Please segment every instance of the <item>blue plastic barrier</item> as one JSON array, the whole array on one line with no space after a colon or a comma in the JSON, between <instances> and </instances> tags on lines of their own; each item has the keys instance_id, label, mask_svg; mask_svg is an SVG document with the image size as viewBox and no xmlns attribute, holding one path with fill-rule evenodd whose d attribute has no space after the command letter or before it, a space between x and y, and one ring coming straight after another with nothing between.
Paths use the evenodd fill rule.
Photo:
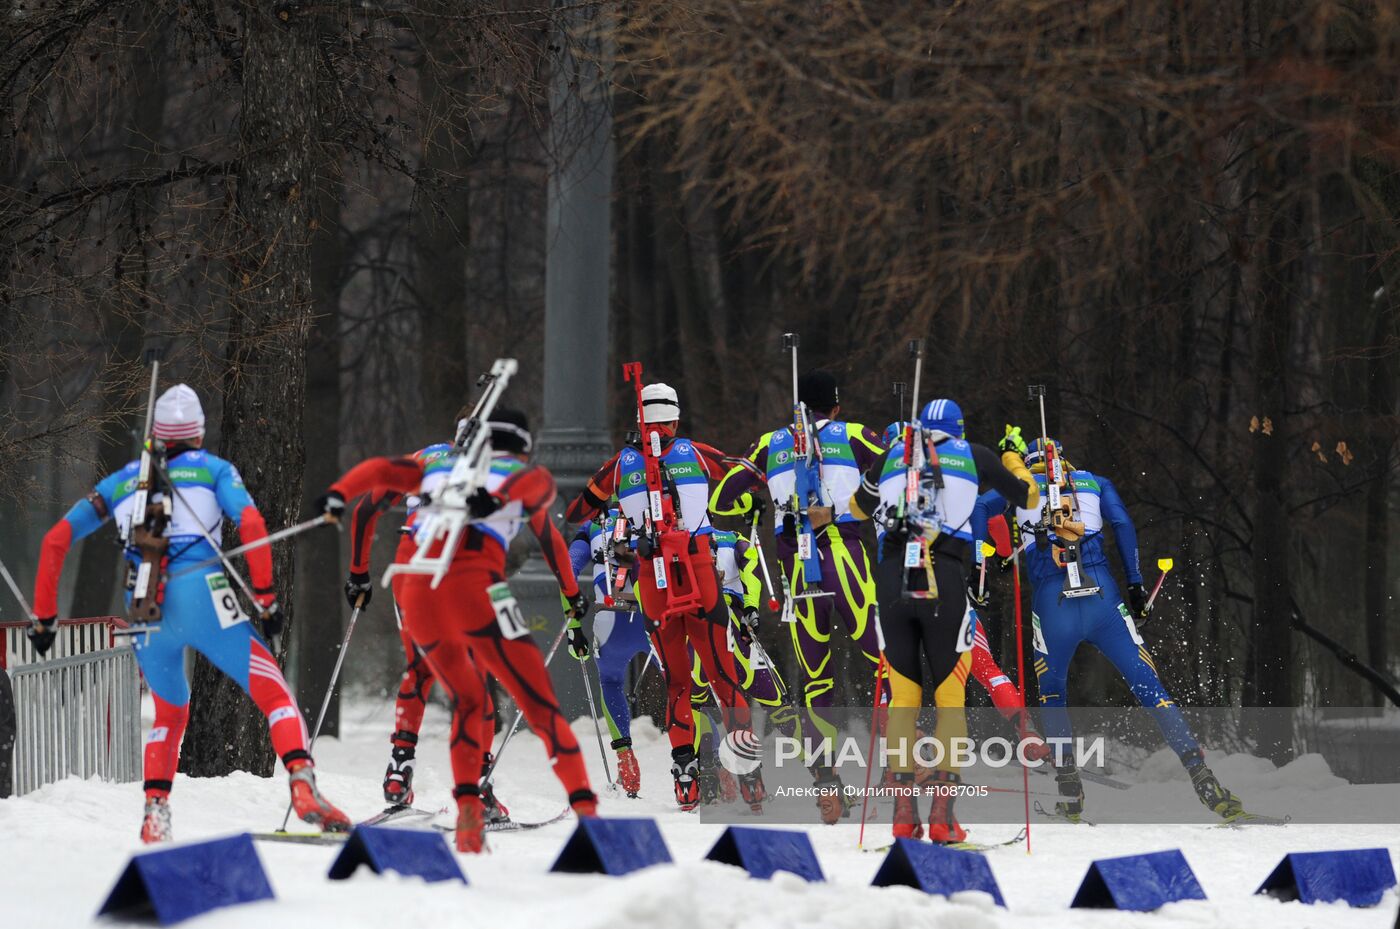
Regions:
<instances>
[{"instance_id":1,"label":"blue plastic barrier","mask_svg":"<svg viewBox=\"0 0 1400 929\"><path fill-rule=\"evenodd\" d=\"M1152 911L1169 902L1185 900L1205 900L1206 896L1189 865L1180 851L1175 850L1098 860L1092 863L1070 906L1090 908L1112 908L1135 911Z\"/></svg>"},{"instance_id":2,"label":"blue plastic barrier","mask_svg":"<svg viewBox=\"0 0 1400 929\"><path fill-rule=\"evenodd\" d=\"M604 818L589 817L581 819L550 871L570 873L602 873L617 876L658 864L669 863L673 860L655 821L650 819Z\"/></svg>"},{"instance_id":3,"label":"blue plastic barrier","mask_svg":"<svg viewBox=\"0 0 1400 929\"><path fill-rule=\"evenodd\" d=\"M162 925L170 925L214 909L266 899L275 899L250 835L245 834L224 839L168 847L133 855L97 914L130 918L153 914Z\"/></svg>"},{"instance_id":4,"label":"blue plastic barrier","mask_svg":"<svg viewBox=\"0 0 1400 929\"><path fill-rule=\"evenodd\" d=\"M456 880L467 883L456 857L439 831L365 826L359 826L354 831L330 868L328 875L333 881L349 878L362 863L378 874L391 871L410 876L420 877L429 882Z\"/></svg>"},{"instance_id":5,"label":"blue plastic barrier","mask_svg":"<svg viewBox=\"0 0 1400 929\"><path fill-rule=\"evenodd\" d=\"M1308 903L1344 900L1352 906L1369 907L1379 903L1386 891L1395 886L1397 881L1388 850L1381 848L1295 853L1287 854L1256 891L1286 900L1298 900Z\"/></svg>"},{"instance_id":6,"label":"blue plastic barrier","mask_svg":"<svg viewBox=\"0 0 1400 929\"><path fill-rule=\"evenodd\" d=\"M826 880L807 833L794 831L730 826L705 857L709 860L741 867L754 877L768 879L777 871L787 871L814 883Z\"/></svg>"},{"instance_id":7,"label":"blue plastic barrier","mask_svg":"<svg viewBox=\"0 0 1400 929\"><path fill-rule=\"evenodd\" d=\"M911 886L930 894L947 896L964 891L981 891L990 894L998 906L1006 906L988 860L981 853L952 849L912 839L900 838L895 841L872 882L873 886Z\"/></svg>"}]
</instances>

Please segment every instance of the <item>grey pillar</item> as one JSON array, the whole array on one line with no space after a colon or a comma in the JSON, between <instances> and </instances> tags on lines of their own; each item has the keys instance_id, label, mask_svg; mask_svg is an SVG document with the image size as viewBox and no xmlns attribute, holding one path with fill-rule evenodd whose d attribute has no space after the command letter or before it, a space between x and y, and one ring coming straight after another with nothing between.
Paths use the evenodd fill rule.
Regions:
<instances>
[{"instance_id":1,"label":"grey pillar","mask_svg":"<svg viewBox=\"0 0 1400 929\"><path fill-rule=\"evenodd\" d=\"M551 512L562 528L563 508L614 449L608 433L607 386L613 374L609 348L612 177L615 158L608 87L611 50L600 36L599 7L581 7L567 14L568 30L556 38L550 101L550 172L548 180L544 402L544 425L536 430L536 461L553 471L560 494ZM536 550L512 580L512 587L542 647L548 648L562 621L557 582ZM563 707L570 717L587 712L581 678L574 661L561 649L551 674Z\"/></svg>"}]
</instances>

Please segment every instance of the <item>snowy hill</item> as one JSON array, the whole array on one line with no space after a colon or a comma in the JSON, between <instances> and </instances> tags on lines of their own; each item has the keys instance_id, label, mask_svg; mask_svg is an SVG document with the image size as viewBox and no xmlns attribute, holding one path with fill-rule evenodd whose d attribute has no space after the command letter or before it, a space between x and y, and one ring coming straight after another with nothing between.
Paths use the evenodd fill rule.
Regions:
<instances>
[{"instance_id":1,"label":"snowy hill","mask_svg":"<svg viewBox=\"0 0 1400 929\"><path fill-rule=\"evenodd\" d=\"M857 825L808 828L829 881L811 886L789 875L767 882L749 880L739 869L701 861L723 829L676 810L670 794L668 745L644 719L633 734L643 767L643 796L635 800L603 792L602 814L656 817L677 863L619 879L546 873L573 826L572 819L531 832L493 834L490 855L460 857L471 886L437 885L361 871L349 882L331 882L324 876L338 848L259 842L258 850L279 899L207 914L186 924L194 929L272 925L374 929L458 925L582 929L636 926L700 929L707 927L860 927L866 929L1053 927L1321 927L1390 928L1400 897L1392 891L1381 907L1366 910L1279 902L1251 894L1285 852L1387 846L1395 859L1400 837L1394 825L1295 825L1238 830L1202 825L1157 826L1032 824L1032 854L1015 845L988 853L1009 909L1003 911L976 893L949 901L902 888L868 887L884 855L857 850ZM22 798L0 801L0 922L7 929L88 925L130 854L139 851L140 787L68 780ZM1181 847L1209 898L1140 915L1066 909L1091 859ZM222 779L177 779L172 801L176 838L182 841L276 828L286 804L285 780L236 775ZM380 810L380 781L387 756L389 704L347 704L341 740L324 739L317 749L324 792L357 820ZM500 795L520 820L548 819L563 807L562 791L549 772L539 741L524 733L508 752L498 775ZM425 724L417 777L419 807L442 807L450 801L444 714L434 705ZM1275 785L1264 772L1251 779L1250 790L1335 790L1356 789L1282 769ZM604 782L590 722L575 723L597 787ZM973 838L991 842L1015 834L1015 826L977 825ZM888 826L869 826L867 845L888 843ZM1088 785L1090 803L1104 796ZM1161 789L1182 790L1182 783L1163 783Z\"/></svg>"}]
</instances>

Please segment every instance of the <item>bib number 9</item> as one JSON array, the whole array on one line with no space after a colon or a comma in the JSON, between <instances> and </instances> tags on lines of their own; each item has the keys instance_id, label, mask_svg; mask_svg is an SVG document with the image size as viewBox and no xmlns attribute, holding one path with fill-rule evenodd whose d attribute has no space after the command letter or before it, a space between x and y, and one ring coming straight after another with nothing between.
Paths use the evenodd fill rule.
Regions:
<instances>
[{"instance_id":1,"label":"bib number 9","mask_svg":"<svg viewBox=\"0 0 1400 929\"><path fill-rule=\"evenodd\" d=\"M226 629L249 620L248 616L243 612L235 594L230 585L228 578L220 571L205 576L206 582L219 626Z\"/></svg>"},{"instance_id":2,"label":"bib number 9","mask_svg":"<svg viewBox=\"0 0 1400 929\"><path fill-rule=\"evenodd\" d=\"M498 625L504 638L511 640L517 639L529 634L529 629L525 622L518 603L506 583L502 582L488 587L488 593L491 598Z\"/></svg>"}]
</instances>

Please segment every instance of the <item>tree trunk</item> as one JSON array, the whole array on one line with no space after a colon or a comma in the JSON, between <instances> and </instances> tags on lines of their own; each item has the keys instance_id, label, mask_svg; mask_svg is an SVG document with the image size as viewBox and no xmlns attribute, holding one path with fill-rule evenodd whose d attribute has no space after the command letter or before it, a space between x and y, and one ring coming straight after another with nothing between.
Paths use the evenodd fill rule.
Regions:
<instances>
[{"instance_id":1,"label":"tree trunk","mask_svg":"<svg viewBox=\"0 0 1400 929\"><path fill-rule=\"evenodd\" d=\"M231 290L221 450L236 462L270 529L285 527L300 515L305 454L301 410L305 401L306 353L313 309L310 266L311 211L315 169L312 146L316 123L316 61L314 17L285 6L272 7L245 2L241 7L246 37L242 62L243 88L240 127L240 167L234 216L237 247L229 262ZM266 735L266 722L238 686L201 657L195 668L189 733L185 741L182 769L193 776L220 776L239 769L270 776L274 760ZM274 551L274 570L289 630L294 589L294 558L285 544Z\"/></svg>"},{"instance_id":2,"label":"tree trunk","mask_svg":"<svg viewBox=\"0 0 1400 929\"><path fill-rule=\"evenodd\" d=\"M1283 189L1298 168L1297 159L1287 150L1261 168L1260 192L1264 203L1259 230L1265 240L1255 260L1262 262L1258 302L1254 317L1254 369L1257 428L1253 425L1253 483L1252 560L1254 604L1250 630L1252 651L1251 672L1247 689L1249 705L1276 708L1258 732L1261 752L1280 764L1292 759L1291 721L1285 720L1285 709L1293 706L1291 610L1289 584L1291 525L1284 488L1288 435L1290 344L1294 328L1294 294L1300 283L1303 204Z\"/></svg>"},{"instance_id":3,"label":"tree trunk","mask_svg":"<svg viewBox=\"0 0 1400 929\"><path fill-rule=\"evenodd\" d=\"M1393 422L1394 404L1395 365L1389 354L1374 351L1369 361L1367 409L1369 425L1368 436L1374 447L1373 459L1377 474L1368 486L1365 505L1364 585L1366 648L1367 664L1383 673L1389 673L1388 631L1391 612L1389 592L1390 508L1390 482L1388 464L1394 441L1392 429L1385 424ZM1395 315L1390 298L1387 294L1372 307L1373 319L1371 346L1391 345L1395 335ZM1369 688L1369 697L1375 706L1385 705L1384 698L1375 688Z\"/></svg>"},{"instance_id":4,"label":"tree trunk","mask_svg":"<svg viewBox=\"0 0 1400 929\"><path fill-rule=\"evenodd\" d=\"M306 366L306 405L303 417L307 451L303 499L304 509L340 475L340 302L348 255L340 222L341 177L335 166L325 166L320 179L318 221L311 248L311 282L315 314ZM331 682L343 634L340 588L344 572L338 534L317 535L299 547L296 647L294 651L296 692L302 713L312 725ZM339 694L333 692L320 734L339 736Z\"/></svg>"},{"instance_id":5,"label":"tree trunk","mask_svg":"<svg viewBox=\"0 0 1400 929\"><path fill-rule=\"evenodd\" d=\"M431 36L439 34L430 27L419 71L423 126L431 126L424 143L418 189L419 206L413 232L414 287L421 311L422 407L427 434L450 437L456 413L472 396L467 341L466 276L470 197L466 174L474 157L461 110L467 82L460 55Z\"/></svg>"},{"instance_id":6,"label":"tree trunk","mask_svg":"<svg viewBox=\"0 0 1400 929\"><path fill-rule=\"evenodd\" d=\"M132 408L133 392L117 382L139 358L149 308L148 237L151 219L155 215L154 194L145 189L130 192L125 229L119 238L114 274L102 301L103 342L109 349L102 374L108 382L101 396L105 425L98 437L99 476L114 473L134 457L133 432L141 428L137 414L121 415ZM162 136L168 87L165 68L169 20L154 25L138 13L130 31L137 37L152 25L150 46L136 45L132 57L131 95L119 95L114 99L132 101L119 123L117 150L127 154L146 153L132 162L144 166L156 161L155 148ZM71 614L78 617L104 615L111 612L122 560L120 548L108 533L86 538L80 548ZM122 281L128 273L140 277L134 289ZM135 300L128 296L135 289Z\"/></svg>"}]
</instances>

